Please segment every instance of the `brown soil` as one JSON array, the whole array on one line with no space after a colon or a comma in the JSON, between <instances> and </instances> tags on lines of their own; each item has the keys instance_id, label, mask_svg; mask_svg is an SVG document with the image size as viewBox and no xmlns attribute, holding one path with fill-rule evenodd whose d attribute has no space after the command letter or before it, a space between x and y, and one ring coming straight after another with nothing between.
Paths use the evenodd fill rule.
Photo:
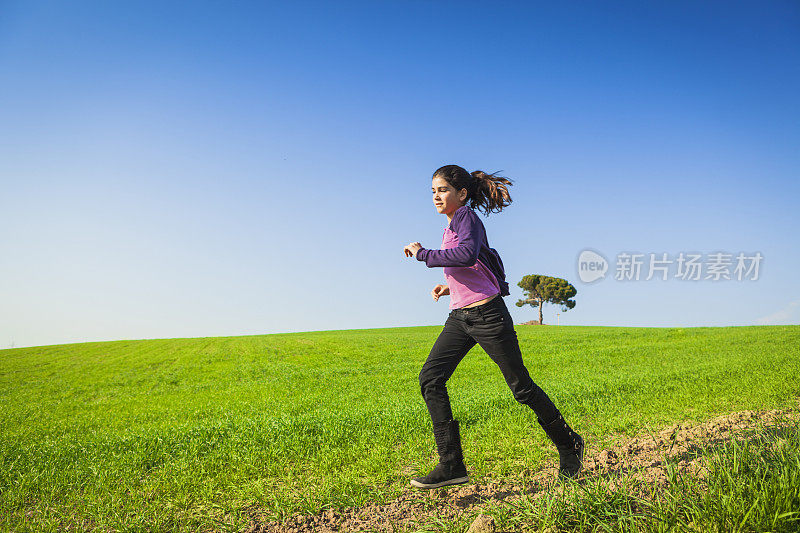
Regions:
<instances>
[{"instance_id":1,"label":"brown soil","mask_svg":"<svg viewBox=\"0 0 800 533\"><path fill-rule=\"evenodd\" d=\"M409 487L397 498L386 504L371 504L363 507L338 510L327 510L315 515L297 515L284 522L253 523L247 533L290 533L352 531L382 531L391 532L430 524L434 519L445 520L477 515L485 504L495 501L511 502L524 494L534 498L550 491L563 491L565 486L556 482L557 458L552 466L537 473L524 483L503 483L473 484L423 491ZM762 426L776 426L800 421L800 413L796 408L785 411L745 411L719 416L701 424L677 424L648 436L621 440L617 445L601 450L588 443L581 478L586 479L599 476L607 477L612 487L619 474L623 474L650 487L665 485L667 480L666 460L677 466L678 472L703 478L706 473L698 450L727 441L739 434Z\"/></svg>"}]
</instances>

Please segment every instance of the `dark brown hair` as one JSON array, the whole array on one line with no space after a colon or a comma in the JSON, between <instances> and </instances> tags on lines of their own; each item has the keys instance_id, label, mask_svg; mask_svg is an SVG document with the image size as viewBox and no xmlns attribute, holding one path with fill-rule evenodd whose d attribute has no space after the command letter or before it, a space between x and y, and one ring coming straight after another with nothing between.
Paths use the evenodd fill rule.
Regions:
<instances>
[{"instance_id":1,"label":"dark brown hair","mask_svg":"<svg viewBox=\"0 0 800 533\"><path fill-rule=\"evenodd\" d=\"M474 209L478 208L488 216L492 212L499 212L512 202L507 185L512 185L512 181L505 177L499 176L497 172L488 174L481 170L477 170L470 173L459 165L444 165L435 171L432 178L442 178L459 191L466 188L468 194L465 204Z\"/></svg>"}]
</instances>

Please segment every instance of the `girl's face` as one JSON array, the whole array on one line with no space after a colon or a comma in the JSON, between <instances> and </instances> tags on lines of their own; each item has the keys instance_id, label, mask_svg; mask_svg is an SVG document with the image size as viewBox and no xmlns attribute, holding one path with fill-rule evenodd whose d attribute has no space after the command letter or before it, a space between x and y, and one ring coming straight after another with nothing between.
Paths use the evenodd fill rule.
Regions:
<instances>
[{"instance_id":1,"label":"girl's face","mask_svg":"<svg viewBox=\"0 0 800 533\"><path fill-rule=\"evenodd\" d=\"M468 194L465 188L457 192L453 186L448 183L445 179L437 177L432 179L432 185L433 201L436 208L439 213L450 216L460 207L464 205Z\"/></svg>"}]
</instances>

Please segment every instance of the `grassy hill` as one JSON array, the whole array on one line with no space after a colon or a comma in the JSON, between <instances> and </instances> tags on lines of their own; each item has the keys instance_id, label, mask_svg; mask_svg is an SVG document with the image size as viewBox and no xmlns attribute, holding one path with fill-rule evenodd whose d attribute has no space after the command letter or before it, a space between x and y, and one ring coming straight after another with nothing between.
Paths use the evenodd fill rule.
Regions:
<instances>
[{"instance_id":1,"label":"grassy hill","mask_svg":"<svg viewBox=\"0 0 800 533\"><path fill-rule=\"evenodd\" d=\"M104 342L0 350L0 528L19 530L57 530L68 526L152 530L156 529L241 528L254 510L275 517L390 498L408 483L409 473L429 469L435 462L430 424L416 376L442 326L274 334L257 336ZM576 429L597 444L619 434L632 435L679 420L700 420L732 410L787 406L800 392L800 325L709 328L516 327L523 355L534 380L546 390ZM455 415L461 421L466 460L473 480L505 479L528 475L555 459L531 409L516 404L498 369L479 346L474 347L448 384Z\"/></svg>"}]
</instances>

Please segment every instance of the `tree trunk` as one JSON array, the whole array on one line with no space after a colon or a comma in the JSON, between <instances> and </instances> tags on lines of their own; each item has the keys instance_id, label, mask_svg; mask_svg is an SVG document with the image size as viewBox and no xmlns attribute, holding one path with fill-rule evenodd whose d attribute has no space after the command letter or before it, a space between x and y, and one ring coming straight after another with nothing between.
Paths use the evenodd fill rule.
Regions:
<instances>
[{"instance_id":1,"label":"tree trunk","mask_svg":"<svg viewBox=\"0 0 800 533\"><path fill-rule=\"evenodd\" d=\"M544 302L543 301L541 298L539 301L539 324L542 325L543 325L542 307Z\"/></svg>"}]
</instances>

